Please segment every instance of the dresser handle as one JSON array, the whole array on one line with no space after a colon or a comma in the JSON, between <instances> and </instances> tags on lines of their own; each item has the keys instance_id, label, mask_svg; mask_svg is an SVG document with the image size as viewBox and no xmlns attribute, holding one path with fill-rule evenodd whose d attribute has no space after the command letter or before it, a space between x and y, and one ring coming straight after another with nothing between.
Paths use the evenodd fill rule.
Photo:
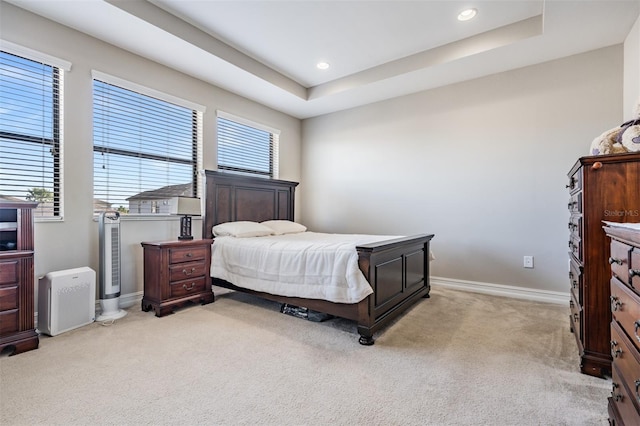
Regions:
<instances>
[{"instance_id":1,"label":"dresser handle","mask_svg":"<svg viewBox=\"0 0 640 426\"><path fill-rule=\"evenodd\" d=\"M572 281L573 285L573 288L577 288L577 281L573 280L575 281Z\"/></svg>"},{"instance_id":2,"label":"dresser handle","mask_svg":"<svg viewBox=\"0 0 640 426\"><path fill-rule=\"evenodd\" d=\"M611 305L611 309L612 311L616 311L622 306L622 302L620 302L618 297L611 295L613 296L610 296Z\"/></svg>"},{"instance_id":3,"label":"dresser handle","mask_svg":"<svg viewBox=\"0 0 640 426\"><path fill-rule=\"evenodd\" d=\"M619 386L617 383L613 382L612 385L612 390L611 395L612 399L616 401L616 402L620 402L622 399L623 398L621 394L615 394L616 390Z\"/></svg>"},{"instance_id":4,"label":"dresser handle","mask_svg":"<svg viewBox=\"0 0 640 426\"><path fill-rule=\"evenodd\" d=\"M192 266L191 271L187 271L186 269L183 269L183 274L188 275L189 275L193 274L196 270L197 269L193 267Z\"/></svg>"},{"instance_id":5,"label":"dresser handle","mask_svg":"<svg viewBox=\"0 0 640 426\"><path fill-rule=\"evenodd\" d=\"M638 334L638 329L640 329L640 320L636 320L634 323L634 334L639 343L640 341L640 337Z\"/></svg>"},{"instance_id":6,"label":"dresser handle","mask_svg":"<svg viewBox=\"0 0 640 426\"><path fill-rule=\"evenodd\" d=\"M618 344L618 342L614 340L612 340L610 341L611 347L611 353L612 357L616 358L623 353L622 348L615 349Z\"/></svg>"},{"instance_id":7,"label":"dresser handle","mask_svg":"<svg viewBox=\"0 0 640 426\"><path fill-rule=\"evenodd\" d=\"M574 304L572 300L569 301L570 309L573 309L574 308Z\"/></svg>"},{"instance_id":8,"label":"dresser handle","mask_svg":"<svg viewBox=\"0 0 640 426\"><path fill-rule=\"evenodd\" d=\"M636 276L640 276L640 269L636 270L632 269L629 269L629 277L630 279Z\"/></svg>"},{"instance_id":9,"label":"dresser handle","mask_svg":"<svg viewBox=\"0 0 640 426\"><path fill-rule=\"evenodd\" d=\"M183 289L187 290L185 291L190 291L194 289L195 285L195 282L192 282L190 286L191 287L187 287L187 285L185 284L183 284Z\"/></svg>"},{"instance_id":10,"label":"dresser handle","mask_svg":"<svg viewBox=\"0 0 640 426\"><path fill-rule=\"evenodd\" d=\"M573 318L575 323L576 321L576 324L579 320L579 317L578 313L574 313Z\"/></svg>"},{"instance_id":11,"label":"dresser handle","mask_svg":"<svg viewBox=\"0 0 640 426\"><path fill-rule=\"evenodd\" d=\"M635 391L636 399L639 403L640 401L639 389L640 387L640 379L636 379L634 383L635 383Z\"/></svg>"},{"instance_id":12,"label":"dresser handle","mask_svg":"<svg viewBox=\"0 0 640 426\"><path fill-rule=\"evenodd\" d=\"M622 265L623 263L623 261L619 259L616 259L612 257L609 257L609 263L612 264L617 263L615 264Z\"/></svg>"},{"instance_id":13,"label":"dresser handle","mask_svg":"<svg viewBox=\"0 0 640 426\"><path fill-rule=\"evenodd\" d=\"M185 256L185 257L189 257L189 258L193 257L193 256L192 252L188 252Z\"/></svg>"}]
</instances>

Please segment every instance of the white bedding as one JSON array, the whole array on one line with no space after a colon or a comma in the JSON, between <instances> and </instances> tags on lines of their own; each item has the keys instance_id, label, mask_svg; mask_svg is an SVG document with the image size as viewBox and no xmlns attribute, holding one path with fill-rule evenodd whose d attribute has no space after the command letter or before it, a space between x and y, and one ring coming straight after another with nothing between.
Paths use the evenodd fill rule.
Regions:
<instances>
[{"instance_id":1,"label":"white bedding","mask_svg":"<svg viewBox=\"0 0 640 426\"><path fill-rule=\"evenodd\" d=\"M212 255L210 276L228 281L239 287L284 296L327 300L338 303L357 303L373 292L358 266L358 258L355 248L358 245L399 238L395 236L386 236L347 234L330 234L310 232L262 237L238 238L227 236L215 238L212 248Z\"/></svg>"}]
</instances>

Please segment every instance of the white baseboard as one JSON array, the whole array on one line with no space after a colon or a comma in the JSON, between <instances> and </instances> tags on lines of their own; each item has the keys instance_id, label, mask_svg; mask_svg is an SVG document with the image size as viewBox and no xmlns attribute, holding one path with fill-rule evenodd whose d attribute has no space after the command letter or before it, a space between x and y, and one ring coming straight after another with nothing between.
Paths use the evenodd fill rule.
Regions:
<instances>
[{"instance_id":1,"label":"white baseboard","mask_svg":"<svg viewBox=\"0 0 640 426\"><path fill-rule=\"evenodd\" d=\"M119 302L120 307L125 309L135 305L140 305L143 295L143 290L138 292L125 294L121 294L120 299L120 304Z\"/></svg>"},{"instance_id":2,"label":"white baseboard","mask_svg":"<svg viewBox=\"0 0 640 426\"><path fill-rule=\"evenodd\" d=\"M119 295L119 308L126 309L137 304L140 305L143 295L143 291L133 293L123 294ZM96 312L100 312L101 308L100 307L100 300L96 299Z\"/></svg>"},{"instance_id":3,"label":"white baseboard","mask_svg":"<svg viewBox=\"0 0 640 426\"><path fill-rule=\"evenodd\" d=\"M481 282L461 280L439 277L431 277L430 281L431 285L459 290L506 297L558 304L568 304L570 299L569 292L559 292L519 287Z\"/></svg>"}]
</instances>

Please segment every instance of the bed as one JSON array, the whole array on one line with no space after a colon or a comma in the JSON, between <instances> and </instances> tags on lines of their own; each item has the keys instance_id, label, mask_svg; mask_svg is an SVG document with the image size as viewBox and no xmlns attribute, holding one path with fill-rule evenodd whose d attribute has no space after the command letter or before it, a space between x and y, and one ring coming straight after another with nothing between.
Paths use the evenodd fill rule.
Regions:
<instances>
[{"instance_id":1,"label":"bed","mask_svg":"<svg viewBox=\"0 0 640 426\"><path fill-rule=\"evenodd\" d=\"M356 303L339 303L320 299L285 296L241 287L236 284L212 275L212 285L244 292L284 304L299 306L356 322L360 344L371 346L374 342L374 334L400 315L422 298L428 298L430 290L429 275L429 264L430 244L433 234L421 234L405 237L389 238L383 237L383 241L364 243L356 246L358 268L371 287L372 293ZM205 174L205 215L203 219L203 238L215 238L212 227L224 223L242 221L262 222L270 220L294 220L295 189L298 183L289 181L260 178L207 170Z\"/></svg>"}]
</instances>

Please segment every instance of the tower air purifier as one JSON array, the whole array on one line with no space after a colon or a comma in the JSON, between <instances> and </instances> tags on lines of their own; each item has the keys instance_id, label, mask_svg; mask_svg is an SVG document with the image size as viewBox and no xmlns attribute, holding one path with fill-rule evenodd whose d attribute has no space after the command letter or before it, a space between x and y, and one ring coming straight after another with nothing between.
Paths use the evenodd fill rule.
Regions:
<instances>
[{"instance_id":1,"label":"tower air purifier","mask_svg":"<svg viewBox=\"0 0 640 426\"><path fill-rule=\"evenodd\" d=\"M106 321L119 319L126 315L126 311L119 308L119 300L121 292L121 261L120 238L120 214L116 211L103 211L99 216L99 290L99 300L101 309L101 313L96 319L96 321Z\"/></svg>"}]
</instances>

